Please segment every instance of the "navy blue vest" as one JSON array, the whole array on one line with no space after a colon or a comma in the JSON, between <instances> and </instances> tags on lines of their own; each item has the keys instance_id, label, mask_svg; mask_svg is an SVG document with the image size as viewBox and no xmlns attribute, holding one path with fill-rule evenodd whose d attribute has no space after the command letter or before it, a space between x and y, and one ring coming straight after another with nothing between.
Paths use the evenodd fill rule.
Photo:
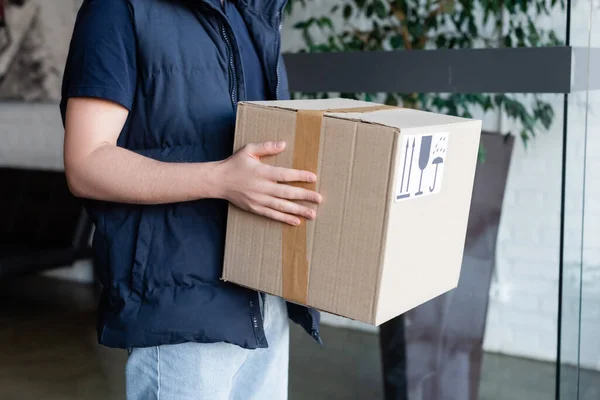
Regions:
<instances>
[{"instance_id":1,"label":"navy blue vest","mask_svg":"<svg viewBox=\"0 0 600 400\"><path fill-rule=\"evenodd\" d=\"M94 238L95 260L104 287L99 314L99 340L104 345L123 348L152 346L185 342L228 342L247 348L267 347L257 292L220 281L223 259L227 209L226 201L210 199L177 204L144 206L90 201L86 207L97 225ZM167 162L206 162L224 159L231 155L237 102L245 99L244 74L235 37L220 9L203 0L128 0L133 17L137 42L137 89L132 109L118 141L118 145L154 159ZM238 0L240 11L250 31L267 78L271 98L288 99L285 70L280 52L280 21L285 0ZM314 310L288 303L290 318L299 323L318 341L319 314Z\"/></svg>"}]
</instances>

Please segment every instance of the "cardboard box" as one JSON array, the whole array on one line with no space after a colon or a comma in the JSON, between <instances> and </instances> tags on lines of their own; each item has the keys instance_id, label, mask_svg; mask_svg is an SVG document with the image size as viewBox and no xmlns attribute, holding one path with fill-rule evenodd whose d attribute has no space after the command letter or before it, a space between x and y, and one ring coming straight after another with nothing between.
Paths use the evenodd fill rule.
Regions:
<instances>
[{"instance_id":1,"label":"cardboard box","mask_svg":"<svg viewBox=\"0 0 600 400\"><path fill-rule=\"evenodd\" d=\"M236 150L248 143L275 140L287 141L288 146L285 152L275 157L265 158L263 162L286 167L312 170L318 174L316 189L324 198L315 221L304 222L298 227L292 227L260 217L231 206L229 211L223 280L275 295L328 312L371 324L378 325L456 287L460 272L481 130L480 121L343 99L239 103L235 142Z\"/></svg>"}]
</instances>

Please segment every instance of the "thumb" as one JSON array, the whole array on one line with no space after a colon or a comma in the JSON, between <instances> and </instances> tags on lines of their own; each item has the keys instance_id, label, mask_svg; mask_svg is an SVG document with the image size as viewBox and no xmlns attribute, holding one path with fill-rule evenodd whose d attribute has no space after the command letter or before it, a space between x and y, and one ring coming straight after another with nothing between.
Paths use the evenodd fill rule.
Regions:
<instances>
[{"instance_id":1,"label":"thumb","mask_svg":"<svg viewBox=\"0 0 600 400\"><path fill-rule=\"evenodd\" d=\"M272 155L276 155L284 151L287 143L279 141L281 142L274 142L252 143L245 146L246 151L251 155L258 158L267 156Z\"/></svg>"}]
</instances>

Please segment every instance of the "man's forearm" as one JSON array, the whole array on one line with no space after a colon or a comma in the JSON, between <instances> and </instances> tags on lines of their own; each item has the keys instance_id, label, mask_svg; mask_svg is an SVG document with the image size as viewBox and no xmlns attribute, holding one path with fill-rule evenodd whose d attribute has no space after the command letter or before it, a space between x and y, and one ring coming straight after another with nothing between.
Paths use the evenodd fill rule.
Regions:
<instances>
[{"instance_id":1,"label":"man's forearm","mask_svg":"<svg viewBox=\"0 0 600 400\"><path fill-rule=\"evenodd\" d=\"M71 190L76 196L98 200L138 204L161 204L188 201L204 198L218 197L219 193L218 163L166 163L157 161L113 145L107 144L98 148L80 160L65 165L67 177Z\"/></svg>"}]
</instances>

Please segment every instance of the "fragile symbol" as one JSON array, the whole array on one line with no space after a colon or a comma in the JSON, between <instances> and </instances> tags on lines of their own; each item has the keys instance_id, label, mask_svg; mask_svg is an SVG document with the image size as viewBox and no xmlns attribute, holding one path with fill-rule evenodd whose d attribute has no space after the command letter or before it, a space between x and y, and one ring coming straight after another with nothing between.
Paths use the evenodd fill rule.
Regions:
<instances>
[{"instance_id":1,"label":"fragile symbol","mask_svg":"<svg viewBox=\"0 0 600 400\"><path fill-rule=\"evenodd\" d=\"M441 189L448 142L448 133L438 133L429 135L403 135L400 159L401 171L399 171L399 181L396 191L395 200L398 201L438 193ZM414 170L418 177L412 177Z\"/></svg>"},{"instance_id":2,"label":"fragile symbol","mask_svg":"<svg viewBox=\"0 0 600 400\"><path fill-rule=\"evenodd\" d=\"M421 144L418 167L421 171L419 183L419 191L414 195L419 196L423 194L421 189L424 171L428 164L431 148L432 136L423 136L421 139Z\"/></svg>"}]
</instances>

